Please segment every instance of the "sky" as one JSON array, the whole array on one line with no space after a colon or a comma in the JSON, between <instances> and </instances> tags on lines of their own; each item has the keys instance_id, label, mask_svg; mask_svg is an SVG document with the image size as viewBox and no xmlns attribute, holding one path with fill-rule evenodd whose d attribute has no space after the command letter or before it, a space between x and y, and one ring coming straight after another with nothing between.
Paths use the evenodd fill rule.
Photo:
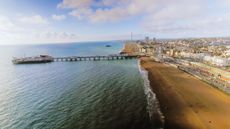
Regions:
<instances>
[{"instance_id":1,"label":"sky","mask_svg":"<svg viewBox=\"0 0 230 129\"><path fill-rule=\"evenodd\" d=\"M230 0L0 0L0 44L20 44L55 43L66 43L71 42L94 41L117 40L125 40L130 39L130 35L132 31L134 39L141 39L146 36L160 38L176 38L199 37L215 37L230 36Z\"/></svg>"}]
</instances>

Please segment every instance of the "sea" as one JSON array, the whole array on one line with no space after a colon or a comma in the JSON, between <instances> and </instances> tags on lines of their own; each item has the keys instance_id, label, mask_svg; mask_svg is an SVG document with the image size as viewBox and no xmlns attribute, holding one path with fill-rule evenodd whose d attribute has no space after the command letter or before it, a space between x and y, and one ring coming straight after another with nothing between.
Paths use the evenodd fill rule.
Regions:
<instances>
[{"instance_id":1,"label":"sea","mask_svg":"<svg viewBox=\"0 0 230 129\"><path fill-rule=\"evenodd\" d=\"M163 128L163 125L159 122L160 116L159 106L156 99L155 94L151 91L146 71L141 70L138 59L119 60L87 61L60 62L56 62L40 64L26 64L14 65L11 61L13 57L21 57L34 56L42 54L47 54L54 57L67 56L109 55L110 54L116 54L120 52L124 46L124 42L118 41L110 41L106 42L93 42L71 43L36 45L18 45L0 46L0 128L3 129L156 129ZM104 47L107 45L111 45L111 47Z\"/></svg>"}]
</instances>

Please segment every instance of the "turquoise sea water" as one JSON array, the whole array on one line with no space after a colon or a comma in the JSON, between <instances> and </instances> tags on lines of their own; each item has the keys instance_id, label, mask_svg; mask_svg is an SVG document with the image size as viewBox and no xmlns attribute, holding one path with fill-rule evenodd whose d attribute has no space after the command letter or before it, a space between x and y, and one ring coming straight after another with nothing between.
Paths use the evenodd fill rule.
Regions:
<instances>
[{"instance_id":1,"label":"turquoise sea water","mask_svg":"<svg viewBox=\"0 0 230 129\"><path fill-rule=\"evenodd\" d=\"M13 65L11 62L12 57L25 56L32 56L42 54L49 54L53 56L67 56L90 55L105 55L118 53L123 48L123 43L115 42L79 43L42 45L8 46L0 46L0 128L3 129L152 129L156 127L149 117L147 101L144 89L144 82L138 69L138 61L134 59L130 60L99 61L65 62L56 62L44 64ZM109 44L113 47L104 47Z\"/></svg>"}]
</instances>

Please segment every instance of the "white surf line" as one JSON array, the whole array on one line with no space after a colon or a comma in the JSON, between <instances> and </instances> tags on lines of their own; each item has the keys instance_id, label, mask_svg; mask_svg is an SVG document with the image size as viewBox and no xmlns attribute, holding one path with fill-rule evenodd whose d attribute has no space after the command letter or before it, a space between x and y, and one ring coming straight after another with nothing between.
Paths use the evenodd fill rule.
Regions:
<instances>
[{"instance_id":1,"label":"white surf line","mask_svg":"<svg viewBox=\"0 0 230 129\"><path fill-rule=\"evenodd\" d=\"M158 114L163 125L164 125L164 118L165 118L162 112L161 111L160 107L159 102L156 97L156 95L152 90L150 84L150 82L148 78L148 71L145 71L147 70L141 68L140 61L139 59L138 62L139 71L144 81L144 91L146 96L147 102L147 110L149 114L150 119L152 119L153 115L157 113Z\"/></svg>"}]
</instances>

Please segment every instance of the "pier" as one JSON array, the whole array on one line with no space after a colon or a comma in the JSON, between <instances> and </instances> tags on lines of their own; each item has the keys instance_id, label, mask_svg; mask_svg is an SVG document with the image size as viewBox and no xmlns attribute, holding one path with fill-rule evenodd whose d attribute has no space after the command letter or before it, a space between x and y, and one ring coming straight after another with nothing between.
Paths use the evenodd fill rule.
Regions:
<instances>
[{"instance_id":1,"label":"pier","mask_svg":"<svg viewBox=\"0 0 230 129\"><path fill-rule=\"evenodd\" d=\"M100 56L75 56L59 57L54 57L47 55L42 55L34 57L29 57L17 58L13 58L12 62L15 64L25 64L40 63L57 62L62 62L79 61L92 61L109 60L117 60L134 59L139 57L136 55L128 55L118 54L116 55Z\"/></svg>"},{"instance_id":2,"label":"pier","mask_svg":"<svg viewBox=\"0 0 230 129\"><path fill-rule=\"evenodd\" d=\"M93 61L108 60L119 60L130 59L134 59L139 57L135 55L109 55L107 56L76 56L60 57L54 57L54 59L53 57L54 61L58 62L69 61Z\"/></svg>"}]
</instances>

